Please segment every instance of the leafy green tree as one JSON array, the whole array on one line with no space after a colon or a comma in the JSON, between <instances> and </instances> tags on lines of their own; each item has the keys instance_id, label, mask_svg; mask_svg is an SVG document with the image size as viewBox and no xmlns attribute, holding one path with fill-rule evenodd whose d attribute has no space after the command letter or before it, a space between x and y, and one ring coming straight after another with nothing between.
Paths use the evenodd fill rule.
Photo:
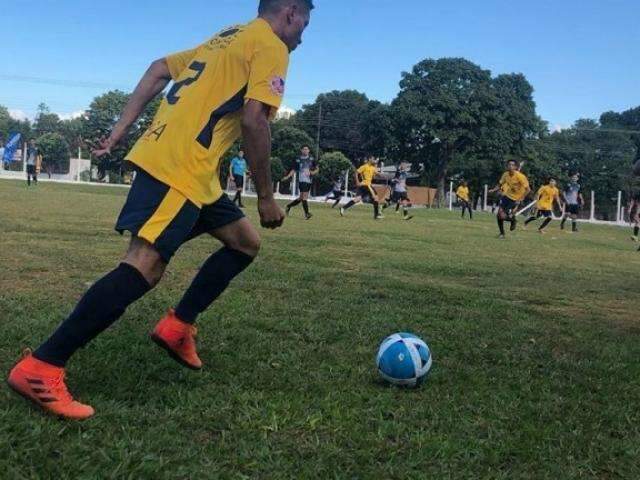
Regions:
<instances>
[{"instance_id":1,"label":"leafy green tree","mask_svg":"<svg viewBox=\"0 0 640 480\"><path fill-rule=\"evenodd\" d=\"M118 90L106 93L94 99L86 113L86 120L83 124L83 137L90 143L95 143L104 137L108 136L121 114L129 99L130 95ZM162 100L161 94L146 107L146 108L117 147L113 150L111 155L98 161L98 168L103 174L107 171L120 171L126 155L151 124Z\"/></svg>"},{"instance_id":2,"label":"leafy green tree","mask_svg":"<svg viewBox=\"0 0 640 480\"><path fill-rule=\"evenodd\" d=\"M328 191L339 176L343 176L347 171L349 174L353 173L354 169L352 162L341 152L326 152L321 158L319 162L320 171L316 178L317 185L320 191L323 192Z\"/></svg>"},{"instance_id":3,"label":"leafy green tree","mask_svg":"<svg viewBox=\"0 0 640 480\"><path fill-rule=\"evenodd\" d=\"M292 127L285 127L276 131L272 136L272 155L280 159L287 170L292 168L300 153L300 149L305 145L313 146L313 140L305 131Z\"/></svg>"},{"instance_id":4,"label":"leafy green tree","mask_svg":"<svg viewBox=\"0 0 640 480\"><path fill-rule=\"evenodd\" d=\"M286 174L286 170L284 166L282 161L277 157L271 157L271 174L275 184L280 179Z\"/></svg>"},{"instance_id":5,"label":"leafy green tree","mask_svg":"<svg viewBox=\"0 0 640 480\"><path fill-rule=\"evenodd\" d=\"M320 148L324 151L341 151L351 158L359 158L364 156L366 139L364 128L369 117L368 112L380 104L369 100L365 94L354 90L346 90L344 91L333 91L319 95L313 104L304 105L300 111L292 118L292 123L298 128L303 130L313 139L317 139L318 123L320 119Z\"/></svg>"},{"instance_id":6,"label":"leafy green tree","mask_svg":"<svg viewBox=\"0 0 640 480\"><path fill-rule=\"evenodd\" d=\"M444 58L439 60L427 59L417 64L410 73L405 72L400 84L401 90L392 105L398 156L415 164L424 165L425 176L434 176L438 187L440 202L444 199L445 184L454 160L471 164L479 157L484 157L484 162L499 165L507 154L522 151L527 139L534 138L542 125L535 113L535 105L532 99L533 90L522 75L505 75L492 79L490 72L462 58Z\"/></svg>"},{"instance_id":7,"label":"leafy green tree","mask_svg":"<svg viewBox=\"0 0 640 480\"><path fill-rule=\"evenodd\" d=\"M61 121L59 133L64 136L74 156L79 148L83 150L83 158L87 158L88 152L86 151L83 136L85 119L81 117Z\"/></svg>"},{"instance_id":8,"label":"leafy green tree","mask_svg":"<svg viewBox=\"0 0 640 480\"><path fill-rule=\"evenodd\" d=\"M33 127L34 133L36 137L40 137L48 133L60 133L62 123L58 115L50 112L49 108L43 103L41 103L38 108L38 113L34 122Z\"/></svg>"},{"instance_id":9,"label":"leafy green tree","mask_svg":"<svg viewBox=\"0 0 640 480\"><path fill-rule=\"evenodd\" d=\"M9 130L9 126L11 119L11 117L7 108L1 105L0 106L0 140L6 141L10 133Z\"/></svg>"},{"instance_id":10,"label":"leafy green tree","mask_svg":"<svg viewBox=\"0 0 640 480\"><path fill-rule=\"evenodd\" d=\"M41 152L46 167L54 171L63 172L68 172L69 168L69 161L71 156L68 143L62 135L58 133L46 133L36 140L37 145Z\"/></svg>"}]
</instances>

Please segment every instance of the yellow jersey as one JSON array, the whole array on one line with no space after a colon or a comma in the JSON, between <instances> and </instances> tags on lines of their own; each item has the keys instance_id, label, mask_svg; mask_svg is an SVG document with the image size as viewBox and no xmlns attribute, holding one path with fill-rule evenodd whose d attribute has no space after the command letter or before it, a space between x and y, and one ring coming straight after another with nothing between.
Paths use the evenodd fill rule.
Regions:
<instances>
[{"instance_id":1,"label":"yellow jersey","mask_svg":"<svg viewBox=\"0 0 640 480\"><path fill-rule=\"evenodd\" d=\"M525 197L529 189L530 189L529 182L526 176L520 172L517 171L513 172L505 172L501 178L500 183L503 194L512 200L518 202L522 201Z\"/></svg>"},{"instance_id":2,"label":"yellow jersey","mask_svg":"<svg viewBox=\"0 0 640 480\"><path fill-rule=\"evenodd\" d=\"M469 194L470 192L468 187L461 186L460 185L456 191L457 198L458 197L467 202L469 202Z\"/></svg>"},{"instance_id":3,"label":"yellow jersey","mask_svg":"<svg viewBox=\"0 0 640 480\"><path fill-rule=\"evenodd\" d=\"M247 24L227 28L197 48L166 56L166 61L174 83L162 103L151 126L128 154L127 159L160 181L172 187L198 206L215 203L223 194L219 179L220 159L241 134L242 109L246 101L254 99L272 107L271 116L275 115L282 101L289 59L289 50L265 20L259 18Z\"/></svg>"},{"instance_id":4,"label":"yellow jersey","mask_svg":"<svg viewBox=\"0 0 640 480\"><path fill-rule=\"evenodd\" d=\"M357 172L361 178L361 185L371 187L375 176L377 172L377 167L366 163L358 168Z\"/></svg>"},{"instance_id":5,"label":"yellow jersey","mask_svg":"<svg viewBox=\"0 0 640 480\"><path fill-rule=\"evenodd\" d=\"M538 210L553 210L553 203L556 198L559 198L560 193L558 189L549 185L545 185L540 188L537 193L537 206Z\"/></svg>"}]
</instances>

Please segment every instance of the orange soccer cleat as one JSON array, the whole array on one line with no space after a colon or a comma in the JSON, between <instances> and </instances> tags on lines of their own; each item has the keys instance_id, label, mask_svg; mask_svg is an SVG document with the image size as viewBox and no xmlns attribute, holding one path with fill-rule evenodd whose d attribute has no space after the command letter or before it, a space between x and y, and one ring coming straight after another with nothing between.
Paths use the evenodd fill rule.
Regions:
<instances>
[{"instance_id":1,"label":"orange soccer cleat","mask_svg":"<svg viewBox=\"0 0 640 480\"><path fill-rule=\"evenodd\" d=\"M35 359L28 350L24 357L11 371L7 382L14 391L40 407L46 412L64 418L74 420L82 420L92 417L95 412L92 407L75 401L65 385L65 369Z\"/></svg>"},{"instance_id":2,"label":"orange soccer cleat","mask_svg":"<svg viewBox=\"0 0 640 480\"><path fill-rule=\"evenodd\" d=\"M180 320L175 314L175 312L172 308L165 317L160 321L151 334L151 338L157 345L166 350L172 358L187 368L194 370L200 370L202 367L202 363L197 353L195 337L197 336L197 328Z\"/></svg>"}]
</instances>

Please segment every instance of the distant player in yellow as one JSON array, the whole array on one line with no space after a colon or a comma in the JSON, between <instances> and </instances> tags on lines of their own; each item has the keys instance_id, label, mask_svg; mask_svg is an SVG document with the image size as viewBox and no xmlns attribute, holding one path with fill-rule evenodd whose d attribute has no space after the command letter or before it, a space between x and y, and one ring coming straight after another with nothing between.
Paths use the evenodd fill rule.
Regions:
<instances>
[{"instance_id":1,"label":"distant player in yellow","mask_svg":"<svg viewBox=\"0 0 640 480\"><path fill-rule=\"evenodd\" d=\"M500 232L499 238L505 239L504 221L509 220L511 224L510 230L515 231L517 227L516 210L518 206L526 197L531 191L528 179L525 175L520 172L520 165L518 161L510 159L507 163L507 170L502 176L498 184L490 193L501 191L501 197L497 216L497 220Z\"/></svg>"},{"instance_id":2,"label":"distant player in yellow","mask_svg":"<svg viewBox=\"0 0 640 480\"><path fill-rule=\"evenodd\" d=\"M384 218L380 213L380 208L378 198L373 186L373 181L378 173L376 158L372 155L368 155L364 164L358 168L355 173L354 178L357 189L357 196L343 207L340 210L340 215L344 216L346 211L361 201L372 204L374 208L374 219L378 220Z\"/></svg>"},{"instance_id":3,"label":"distant player in yellow","mask_svg":"<svg viewBox=\"0 0 640 480\"><path fill-rule=\"evenodd\" d=\"M241 135L258 195L258 210L262 227L273 229L281 227L285 214L274 199L270 169L271 139L269 121L275 114L283 98L290 53L298 47L313 8L312 0L260 0L257 19L247 24L228 27L198 47L154 61L137 87L111 134L93 154L99 157L110 153L151 100L174 81L151 126L126 157L137 169L137 175L116 225L118 232L130 231L132 235L130 246L121 264L89 289L71 314L45 343L18 363L11 372L8 381L12 388L50 413L70 419L85 419L95 414L93 408L74 400L65 385L65 365L72 355L115 322L129 306L157 285L171 259L182 244L206 233L224 245L205 262L181 300L153 330L151 338L181 364L191 369L200 369L202 365L196 350L196 318L214 302L234 278L252 263L260 248L260 235L239 208L223 193L220 181L220 159Z\"/></svg>"},{"instance_id":4,"label":"distant player in yellow","mask_svg":"<svg viewBox=\"0 0 640 480\"><path fill-rule=\"evenodd\" d=\"M540 218L544 217L545 219L538 230L540 233L544 233L544 229L550 224L553 219L553 214L554 202L560 211L562 210L562 204L560 198L560 192L557 186L556 179L550 178L548 182L537 191L536 198L536 207L537 211L536 215L532 215L525 223L526 226Z\"/></svg>"},{"instance_id":5,"label":"distant player in yellow","mask_svg":"<svg viewBox=\"0 0 640 480\"><path fill-rule=\"evenodd\" d=\"M470 201L470 192L467 181L462 181L460 185L456 191L456 195L461 203L462 209L462 218L464 218L466 209L467 211L468 209L470 221L473 219L473 214Z\"/></svg>"}]
</instances>

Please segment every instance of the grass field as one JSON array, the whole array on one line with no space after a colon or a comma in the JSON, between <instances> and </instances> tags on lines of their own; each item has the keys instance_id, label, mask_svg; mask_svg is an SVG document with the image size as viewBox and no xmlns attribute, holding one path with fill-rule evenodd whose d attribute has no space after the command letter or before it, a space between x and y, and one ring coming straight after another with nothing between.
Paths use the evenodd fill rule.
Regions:
<instances>
[{"instance_id":1,"label":"grass field","mask_svg":"<svg viewBox=\"0 0 640 480\"><path fill-rule=\"evenodd\" d=\"M84 423L67 423L41 415L3 386L0 392L0 478L145 479L229 478L520 479L640 479L640 310L639 287L640 257L629 240L629 230L585 225L579 235L561 234L556 223L545 237L528 230L498 242L493 217L486 215L471 223L460 221L456 213L419 210L410 224L391 213L383 222L373 222L369 208L357 208L344 220L327 207L313 206L315 218L306 223L299 212L278 232L265 232L261 257L200 320L200 350L207 367L197 374L180 368L148 340L147 333L164 312L177 301L201 263L218 246L205 237L183 247L159 288L130 308L118 324L77 355L68 367L71 391L97 409L97 417ZM89 285L116 264L128 241L111 230L126 194L125 190L44 184L29 190L22 183L1 181L0 192L0 371L8 371L24 347L35 347L62 320ZM395 331L412 331L426 338L434 353L434 368L426 385L416 392L387 387L377 379L374 362L379 341ZM255 219L255 203L247 212Z\"/></svg>"}]
</instances>

